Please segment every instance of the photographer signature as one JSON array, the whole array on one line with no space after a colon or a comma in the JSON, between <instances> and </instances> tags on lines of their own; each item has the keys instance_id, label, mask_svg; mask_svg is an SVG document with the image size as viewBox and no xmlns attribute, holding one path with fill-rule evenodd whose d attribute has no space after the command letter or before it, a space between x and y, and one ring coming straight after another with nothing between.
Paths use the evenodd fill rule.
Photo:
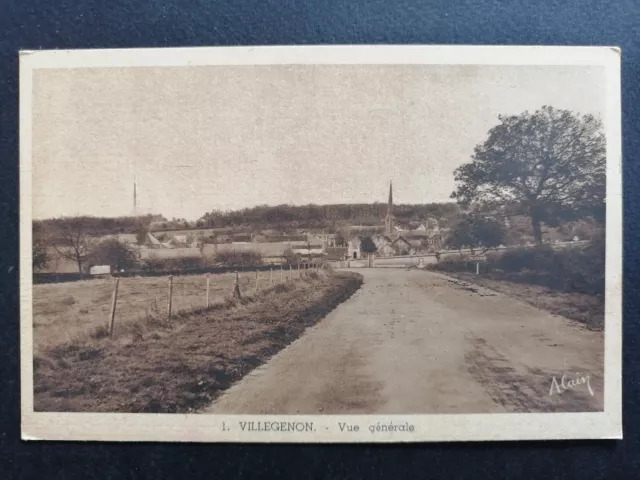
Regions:
<instances>
[{"instance_id":1,"label":"photographer signature","mask_svg":"<svg viewBox=\"0 0 640 480\"><path fill-rule=\"evenodd\" d=\"M554 394L561 394L568 390L575 389L585 384L592 397L594 394L590 384L590 375L584 375L576 374L574 379L570 378L566 375L562 376L559 383L555 376L552 379L551 387L549 393L550 396Z\"/></svg>"}]
</instances>

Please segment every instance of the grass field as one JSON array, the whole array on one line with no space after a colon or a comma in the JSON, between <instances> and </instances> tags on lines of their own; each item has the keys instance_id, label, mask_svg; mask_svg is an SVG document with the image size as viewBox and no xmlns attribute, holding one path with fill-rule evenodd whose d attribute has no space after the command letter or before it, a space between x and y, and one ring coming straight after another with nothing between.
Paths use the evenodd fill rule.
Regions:
<instances>
[{"instance_id":1,"label":"grass field","mask_svg":"<svg viewBox=\"0 0 640 480\"><path fill-rule=\"evenodd\" d=\"M209 404L225 389L300 336L307 328L322 319L330 311L354 293L362 283L362 277L356 273L340 272L334 274L314 273L293 281L265 288L238 301L227 300L212 307L176 315L170 325L151 317L137 322L132 321L113 338L91 335L52 345L45 339L34 357L34 405L36 411L123 412L190 412ZM131 278L138 291L151 291L152 278L138 284ZM230 276L224 276L215 284L225 289L230 283ZM191 292L199 292L199 287L194 276ZM74 294L79 297L83 285L77 285ZM67 330L77 332L84 329L73 325ZM47 327L40 326L39 333L43 337ZM109 292L106 284L103 295Z\"/></svg>"},{"instance_id":2,"label":"grass field","mask_svg":"<svg viewBox=\"0 0 640 480\"><path fill-rule=\"evenodd\" d=\"M115 279L96 279L83 281L53 284L33 285L33 307L34 351L90 336L107 328ZM167 312L168 288L168 277L133 277L121 278L119 283L115 331L126 329L131 322L136 322L151 316L161 316ZM201 275L173 276L172 313L178 313L204 307L206 300L206 275ZM232 292L235 273L210 275L210 303L220 302ZM255 291L255 273L241 273L239 276L242 293L251 293ZM262 290L269 287L269 272L260 272L258 286ZM280 282L280 271L273 270L273 283ZM298 273L294 272L294 282Z\"/></svg>"}]
</instances>

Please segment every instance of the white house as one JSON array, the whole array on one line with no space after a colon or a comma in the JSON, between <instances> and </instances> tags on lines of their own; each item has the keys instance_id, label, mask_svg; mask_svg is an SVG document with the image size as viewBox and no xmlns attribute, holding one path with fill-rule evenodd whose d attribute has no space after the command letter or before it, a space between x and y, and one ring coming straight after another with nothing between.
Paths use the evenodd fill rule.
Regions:
<instances>
[{"instance_id":1,"label":"white house","mask_svg":"<svg viewBox=\"0 0 640 480\"><path fill-rule=\"evenodd\" d=\"M348 258L352 259L356 259L361 258L361 241L360 237L356 236L349 240L347 247L347 252Z\"/></svg>"}]
</instances>

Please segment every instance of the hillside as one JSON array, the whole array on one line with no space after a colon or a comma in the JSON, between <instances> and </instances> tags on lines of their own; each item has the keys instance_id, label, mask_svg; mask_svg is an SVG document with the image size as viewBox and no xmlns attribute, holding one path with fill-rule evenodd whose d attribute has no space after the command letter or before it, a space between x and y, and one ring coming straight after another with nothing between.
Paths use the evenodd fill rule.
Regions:
<instances>
[{"instance_id":1,"label":"hillside","mask_svg":"<svg viewBox=\"0 0 640 480\"><path fill-rule=\"evenodd\" d=\"M342 225L361 225L366 226L379 225L387 212L387 203L373 203L371 204L341 204L292 206L294 205L258 206L229 212L213 211L207 213L200 218L196 224L200 227L219 227L250 226L254 228L263 228L294 229L299 228L312 229L316 228L327 229L336 228ZM439 219L452 217L459 211L456 203L432 203L430 204L404 204L394 205L393 213L400 224L422 222L431 217Z\"/></svg>"},{"instance_id":2,"label":"hillside","mask_svg":"<svg viewBox=\"0 0 640 480\"><path fill-rule=\"evenodd\" d=\"M195 222L189 222L183 219L167 219L161 215L148 215L136 217L93 217L89 216L79 217L85 227L84 232L90 236L98 236L146 231L153 223L154 229L222 228L249 230L272 229L290 233L298 229L336 229L341 226L350 225L360 225L365 226L380 225L387 211L387 204L374 203L372 204L347 204L294 206L290 205L268 206L258 206L241 210L223 211L214 210L205 214ZM451 219L459 210L455 203L414 204L394 205L394 214L398 222L402 224L422 222L430 217ZM61 223L61 219L34 220L34 226L39 227L48 232L55 232L57 226Z\"/></svg>"}]
</instances>

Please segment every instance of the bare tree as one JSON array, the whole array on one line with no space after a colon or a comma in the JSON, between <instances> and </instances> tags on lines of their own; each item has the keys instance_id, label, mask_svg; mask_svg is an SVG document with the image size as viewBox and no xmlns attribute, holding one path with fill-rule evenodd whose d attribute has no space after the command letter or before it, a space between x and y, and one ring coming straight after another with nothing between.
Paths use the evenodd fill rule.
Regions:
<instances>
[{"instance_id":1,"label":"bare tree","mask_svg":"<svg viewBox=\"0 0 640 480\"><path fill-rule=\"evenodd\" d=\"M86 223L83 218L77 217L65 217L57 220L54 244L54 248L61 257L73 261L77 264L79 273L83 274L83 267L91 254L91 250L93 245L93 239L89 234L89 230Z\"/></svg>"}]
</instances>

